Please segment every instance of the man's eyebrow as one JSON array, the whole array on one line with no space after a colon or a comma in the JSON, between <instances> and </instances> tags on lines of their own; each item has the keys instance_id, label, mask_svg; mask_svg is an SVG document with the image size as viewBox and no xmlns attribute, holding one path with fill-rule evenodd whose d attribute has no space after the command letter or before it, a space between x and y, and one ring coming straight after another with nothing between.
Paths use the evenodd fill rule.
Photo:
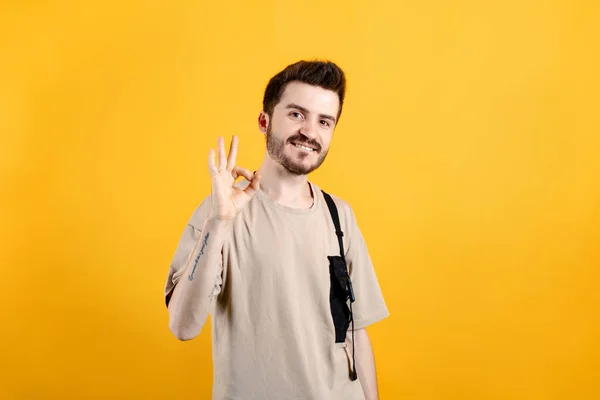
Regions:
<instances>
[{"instance_id":1,"label":"man's eyebrow","mask_svg":"<svg viewBox=\"0 0 600 400\"><path fill-rule=\"evenodd\" d=\"M291 103L286 106L287 109L292 108L298 109L299 110L307 114L311 113L310 112L309 110L303 107L293 103ZM320 119L321 118L328 119L334 122L335 124L336 120L333 116L332 116L325 114L319 114Z\"/></svg>"}]
</instances>

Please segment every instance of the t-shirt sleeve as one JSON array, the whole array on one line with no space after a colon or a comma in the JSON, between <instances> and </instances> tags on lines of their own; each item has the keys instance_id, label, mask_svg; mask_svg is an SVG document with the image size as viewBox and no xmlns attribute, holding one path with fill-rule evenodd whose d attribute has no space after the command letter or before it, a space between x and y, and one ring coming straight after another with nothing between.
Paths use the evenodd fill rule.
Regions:
<instances>
[{"instance_id":1,"label":"t-shirt sleeve","mask_svg":"<svg viewBox=\"0 0 600 400\"><path fill-rule=\"evenodd\" d=\"M352 309L354 320L354 329L361 329L384 319L390 315L382 293L368 249L351 207L346 203L345 212L347 216L347 227L346 228L348 236L346 255L345 255L355 295L355 302L352 303Z\"/></svg>"},{"instance_id":2,"label":"t-shirt sleeve","mask_svg":"<svg viewBox=\"0 0 600 400\"><path fill-rule=\"evenodd\" d=\"M210 209L210 197L206 197L203 201L194 211L187 223L180 238L170 264L164 289L164 293L166 305L168 306L171 296L176 285L183 274L187 264L201 236L204 221Z\"/></svg>"}]
</instances>

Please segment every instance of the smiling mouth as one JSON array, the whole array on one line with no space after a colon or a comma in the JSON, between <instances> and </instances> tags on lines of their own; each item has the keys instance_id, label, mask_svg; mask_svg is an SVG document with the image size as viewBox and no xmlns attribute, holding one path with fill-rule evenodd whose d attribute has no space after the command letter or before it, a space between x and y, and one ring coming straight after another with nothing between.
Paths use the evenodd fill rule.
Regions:
<instances>
[{"instance_id":1,"label":"smiling mouth","mask_svg":"<svg viewBox=\"0 0 600 400\"><path fill-rule=\"evenodd\" d=\"M316 149L312 147L308 147L310 146L295 143L291 143L292 145L296 147L304 150L313 152L317 150Z\"/></svg>"}]
</instances>

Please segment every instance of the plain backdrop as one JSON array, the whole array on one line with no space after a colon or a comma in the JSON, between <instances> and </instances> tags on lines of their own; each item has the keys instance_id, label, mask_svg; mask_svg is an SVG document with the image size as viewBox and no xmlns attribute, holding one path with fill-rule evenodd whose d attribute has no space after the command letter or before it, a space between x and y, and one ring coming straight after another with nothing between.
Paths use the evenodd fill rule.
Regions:
<instances>
[{"instance_id":1,"label":"plain backdrop","mask_svg":"<svg viewBox=\"0 0 600 400\"><path fill-rule=\"evenodd\" d=\"M352 204L369 248L391 316L369 329L375 352L382 400L600 399L600 319L599 306L600 228L599 5L593 1L347 1L108 1L96 2L66 1L4 1L0 6L0 254L1 260L0 399L210 399L212 378L210 325L192 342L178 342L169 331L163 288L172 255L191 212L211 190L206 158L218 135L240 135L239 164L250 169L258 167L264 155L264 138L256 126L264 88L270 76L299 59L328 58L347 71L348 88L346 104L326 162L310 179Z\"/></svg>"}]
</instances>

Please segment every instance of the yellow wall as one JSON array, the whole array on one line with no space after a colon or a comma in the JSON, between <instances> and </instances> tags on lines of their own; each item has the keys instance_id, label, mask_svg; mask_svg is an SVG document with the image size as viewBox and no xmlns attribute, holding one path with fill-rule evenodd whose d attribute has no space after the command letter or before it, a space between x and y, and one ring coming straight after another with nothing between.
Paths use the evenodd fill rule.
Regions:
<instances>
[{"instance_id":1,"label":"yellow wall","mask_svg":"<svg viewBox=\"0 0 600 400\"><path fill-rule=\"evenodd\" d=\"M212 377L209 328L192 342L180 343L169 333L162 292L170 258L189 215L210 188L205 156L218 135L240 134L240 164L253 169L262 159L264 142L256 123L265 82L282 67L301 58L330 57L346 69L349 81L347 104L328 159L313 180L352 202L367 240L392 316L372 329L382 399L600 399L600 297L598 288L600 260L600 210L599 9L597 2L545 1L329 1L177 2L172 1L2 2L0 17L0 104L1 260L0 399L209 398Z\"/></svg>"}]
</instances>

